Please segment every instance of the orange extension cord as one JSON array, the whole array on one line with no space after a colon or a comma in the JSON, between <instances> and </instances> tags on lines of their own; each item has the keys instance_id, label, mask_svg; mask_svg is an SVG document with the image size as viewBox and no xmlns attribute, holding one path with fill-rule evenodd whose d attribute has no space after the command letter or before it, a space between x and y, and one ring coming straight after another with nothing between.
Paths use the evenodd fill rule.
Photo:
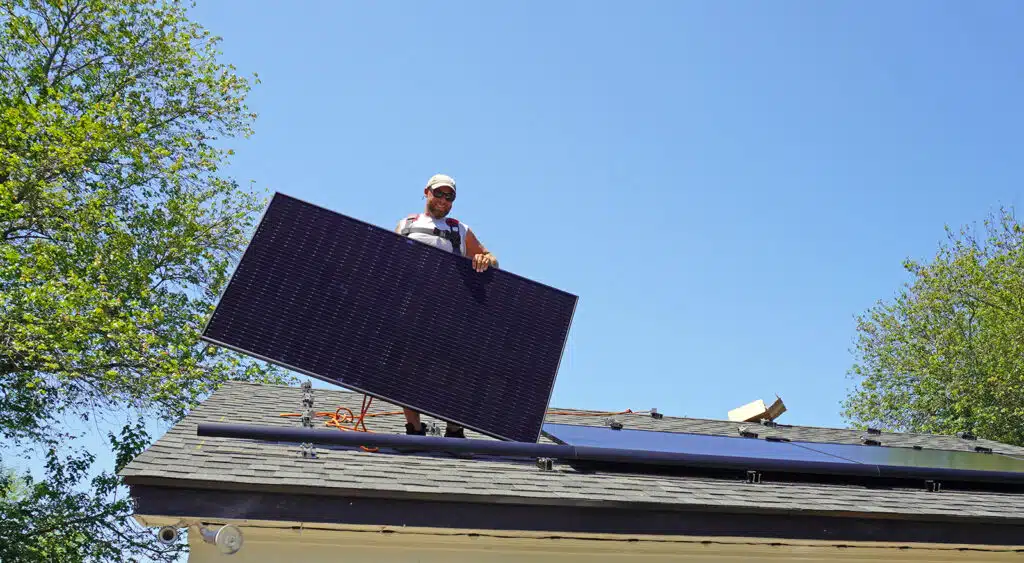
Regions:
<instances>
[{"instance_id":1,"label":"orange extension cord","mask_svg":"<svg viewBox=\"0 0 1024 563\"><path fill-rule=\"evenodd\" d=\"M314 413L314 417L326 417L325 426L336 428L341 431L355 431L373 433L372 429L368 429L365 422L367 418L398 415L403 414L404 411L393 411L377 413L367 413L373 402L373 398L364 395L359 416L357 418L352 410L341 405L334 411L319 411ZM610 416L626 414L648 414L652 411L635 411L628 409L623 411L613 412L580 412L547 410L546 415L598 416ZM301 417L302 413L281 413L280 417ZM371 448L360 446L366 452L376 452L379 448Z\"/></svg>"}]
</instances>

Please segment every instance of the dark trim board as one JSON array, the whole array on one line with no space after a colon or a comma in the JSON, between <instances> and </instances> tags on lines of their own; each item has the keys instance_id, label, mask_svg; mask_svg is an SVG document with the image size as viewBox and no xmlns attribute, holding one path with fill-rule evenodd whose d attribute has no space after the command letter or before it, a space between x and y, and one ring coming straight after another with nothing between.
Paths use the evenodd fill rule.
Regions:
<instances>
[{"instance_id":1,"label":"dark trim board","mask_svg":"<svg viewBox=\"0 0 1024 563\"><path fill-rule=\"evenodd\" d=\"M142 515L221 520L243 519L342 524L581 533L747 537L808 540L991 545L1019 545L1024 542L1024 523L958 520L927 521L913 520L910 516L873 518L865 515L812 515L777 512L739 513L712 510L683 510L581 506L536 506L509 504L330 496L172 487L131 484L131 494L136 500L136 513Z\"/></svg>"}]
</instances>

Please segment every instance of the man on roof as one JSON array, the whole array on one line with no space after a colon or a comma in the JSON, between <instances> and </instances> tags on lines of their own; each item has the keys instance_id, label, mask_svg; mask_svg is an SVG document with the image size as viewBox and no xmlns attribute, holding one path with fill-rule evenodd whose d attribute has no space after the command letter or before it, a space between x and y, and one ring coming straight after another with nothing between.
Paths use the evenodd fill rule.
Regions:
<instances>
[{"instance_id":1,"label":"man on roof","mask_svg":"<svg viewBox=\"0 0 1024 563\"><path fill-rule=\"evenodd\" d=\"M437 248L472 259L472 265L477 272L483 272L492 267L498 267L498 259L487 250L468 226L454 218L448 217L456 197L456 181L446 174L436 174L429 179L424 189L426 203L424 212L413 214L400 221L395 230L402 235ZM413 435L426 435L426 430L420 419L420 413L405 407L404 412L406 419L406 433ZM457 424L447 423L445 437L465 438L464 429Z\"/></svg>"}]
</instances>

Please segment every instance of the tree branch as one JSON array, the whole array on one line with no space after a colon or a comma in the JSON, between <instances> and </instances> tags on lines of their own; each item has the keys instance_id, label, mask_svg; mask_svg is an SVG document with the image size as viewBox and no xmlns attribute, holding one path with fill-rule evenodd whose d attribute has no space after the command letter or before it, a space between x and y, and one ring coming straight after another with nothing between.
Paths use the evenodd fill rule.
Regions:
<instances>
[{"instance_id":1,"label":"tree branch","mask_svg":"<svg viewBox=\"0 0 1024 563\"><path fill-rule=\"evenodd\" d=\"M71 8L68 13L62 35L65 36L69 35L71 30L71 26L78 14L76 13L81 6L81 2L76 2ZM56 77L60 74L64 67L71 49L64 49L61 57L61 61L55 72L55 79L51 83L51 87L55 87L59 82Z\"/></svg>"},{"instance_id":2,"label":"tree branch","mask_svg":"<svg viewBox=\"0 0 1024 563\"><path fill-rule=\"evenodd\" d=\"M60 14L63 15L61 29L56 34L55 41L51 47L41 42L41 44L48 52L46 59L42 66L42 76L43 84L39 84L41 99L46 99L48 96L48 91L52 88L52 84L50 80L50 74L54 60L64 44L70 24L69 14ZM44 7L40 13L40 16L46 24L48 38L51 37L53 24L47 16Z\"/></svg>"},{"instance_id":3,"label":"tree branch","mask_svg":"<svg viewBox=\"0 0 1024 563\"><path fill-rule=\"evenodd\" d=\"M969 291L964 290L961 294L968 299L987 306L994 309L999 311L1006 312L1005 308L979 296Z\"/></svg>"},{"instance_id":4,"label":"tree branch","mask_svg":"<svg viewBox=\"0 0 1024 563\"><path fill-rule=\"evenodd\" d=\"M33 233L31 232L23 235L13 236L13 232L5 232L2 238L3 242L10 242L20 240L37 239L50 241L56 244L59 242L50 236L40 233Z\"/></svg>"}]
</instances>

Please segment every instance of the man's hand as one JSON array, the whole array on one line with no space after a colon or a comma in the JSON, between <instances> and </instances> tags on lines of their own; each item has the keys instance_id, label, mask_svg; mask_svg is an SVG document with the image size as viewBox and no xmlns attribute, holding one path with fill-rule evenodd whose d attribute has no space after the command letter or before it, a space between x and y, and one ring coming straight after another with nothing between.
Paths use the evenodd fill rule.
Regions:
<instances>
[{"instance_id":1,"label":"man's hand","mask_svg":"<svg viewBox=\"0 0 1024 563\"><path fill-rule=\"evenodd\" d=\"M472 261L474 269L478 272L484 272L490 267L497 265L497 259L490 253L475 254Z\"/></svg>"},{"instance_id":2,"label":"man's hand","mask_svg":"<svg viewBox=\"0 0 1024 563\"><path fill-rule=\"evenodd\" d=\"M482 245L472 230L467 229L466 242L466 256L472 256L472 261L474 269L478 272L483 272L489 268L498 268L498 259Z\"/></svg>"}]
</instances>

